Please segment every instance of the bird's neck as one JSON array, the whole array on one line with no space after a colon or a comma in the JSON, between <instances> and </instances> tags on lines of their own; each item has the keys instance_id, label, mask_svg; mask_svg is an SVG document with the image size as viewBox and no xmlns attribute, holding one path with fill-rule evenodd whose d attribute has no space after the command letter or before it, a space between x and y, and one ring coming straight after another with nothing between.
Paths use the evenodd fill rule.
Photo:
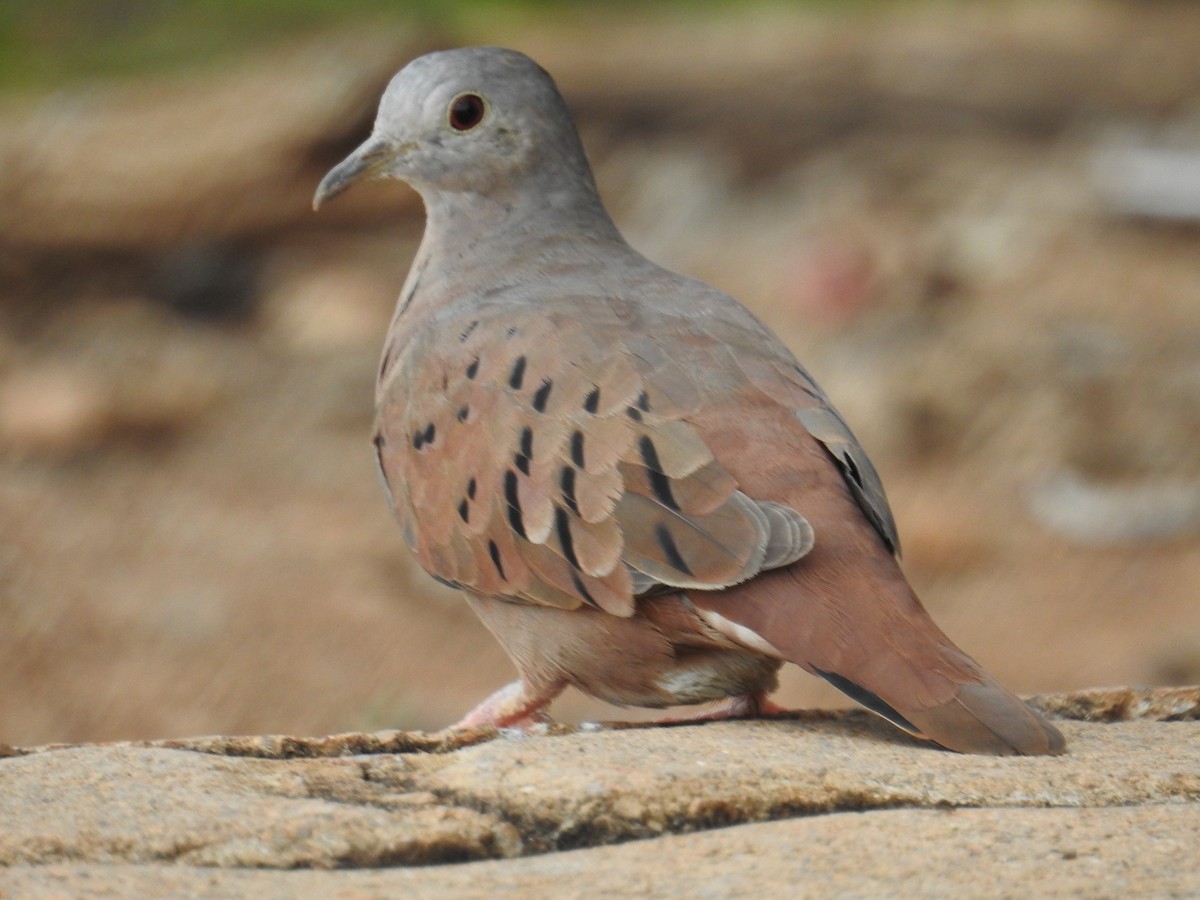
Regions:
<instances>
[{"instance_id":1,"label":"bird's neck","mask_svg":"<svg viewBox=\"0 0 1200 900\"><path fill-rule=\"evenodd\" d=\"M424 194L427 217L425 245L431 253L449 258L467 251L480 254L485 259L498 253L535 251L539 242L558 242L565 238L592 241L623 242L589 179L587 183L574 182L558 189L552 184L542 185L536 191L515 187L510 190L490 190L486 193L438 191Z\"/></svg>"},{"instance_id":2,"label":"bird's neck","mask_svg":"<svg viewBox=\"0 0 1200 900\"><path fill-rule=\"evenodd\" d=\"M593 189L580 191L578 183L570 191L541 191L537 205L520 199L531 194L517 191L510 195L438 192L422 192L427 214L425 233L401 293L391 325L380 376L380 386L387 380L391 364L440 309L512 279L520 271L550 273L561 268L587 265L594 259L612 259L612 254L625 252L640 259L626 244Z\"/></svg>"},{"instance_id":3,"label":"bird's neck","mask_svg":"<svg viewBox=\"0 0 1200 900\"><path fill-rule=\"evenodd\" d=\"M557 268L562 261L598 258L627 246L589 183L583 191L578 181L568 189L479 193L469 192L424 192L427 216L426 229L401 304L411 306L414 313L424 304L441 305L464 293L485 290L521 271L534 272Z\"/></svg>"}]
</instances>

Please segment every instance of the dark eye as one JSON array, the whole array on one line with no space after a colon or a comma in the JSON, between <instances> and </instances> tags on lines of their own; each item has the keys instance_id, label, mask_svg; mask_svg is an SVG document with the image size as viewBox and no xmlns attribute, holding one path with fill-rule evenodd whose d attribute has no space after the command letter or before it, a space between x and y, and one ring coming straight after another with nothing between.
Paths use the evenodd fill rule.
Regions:
<instances>
[{"instance_id":1,"label":"dark eye","mask_svg":"<svg viewBox=\"0 0 1200 900\"><path fill-rule=\"evenodd\" d=\"M480 123L484 116L486 108L483 98L476 94L466 93L455 98L451 103L448 111L449 123L455 130L464 132L472 129Z\"/></svg>"}]
</instances>

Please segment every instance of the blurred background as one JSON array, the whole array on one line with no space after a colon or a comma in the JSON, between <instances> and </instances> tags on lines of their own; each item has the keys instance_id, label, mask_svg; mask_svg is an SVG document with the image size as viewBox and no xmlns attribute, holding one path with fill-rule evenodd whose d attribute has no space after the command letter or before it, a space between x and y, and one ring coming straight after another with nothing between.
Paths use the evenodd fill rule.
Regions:
<instances>
[{"instance_id":1,"label":"blurred background","mask_svg":"<svg viewBox=\"0 0 1200 900\"><path fill-rule=\"evenodd\" d=\"M1038 2L564 3L503 2L8 0L0 6L0 742L17 744L201 734L441 727L512 676L511 665L458 596L427 579L410 561L377 486L369 443L373 377L383 333L424 223L418 198L399 183L362 185L313 216L309 201L320 176L367 134L382 87L401 64L425 51L472 42L526 50L555 75L579 121L606 200L630 241L650 257L732 291L784 336L846 414L883 474L901 530L907 571L942 628L1003 681L1022 693L1106 685L1200 683L1200 4L1162 0L1042 0ZM845 705L840 695L793 669L781 699L793 705ZM626 716L573 694L555 706L562 718Z\"/></svg>"}]
</instances>

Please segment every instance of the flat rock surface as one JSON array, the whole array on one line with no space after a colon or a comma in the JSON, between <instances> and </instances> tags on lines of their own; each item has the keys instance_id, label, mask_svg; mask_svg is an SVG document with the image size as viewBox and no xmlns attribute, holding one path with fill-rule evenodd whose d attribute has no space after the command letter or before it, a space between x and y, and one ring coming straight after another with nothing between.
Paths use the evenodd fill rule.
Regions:
<instances>
[{"instance_id":1,"label":"flat rock surface","mask_svg":"<svg viewBox=\"0 0 1200 900\"><path fill-rule=\"evenodd\" d=\"M559 896L644 893L706 896L909 893L1051 893L1096 896L1118 893L1195 894L1200 887L1191 841L1200 830L1200 689L1110 690L1038 699L1060 721L1071 751L1059 758L993 758L952 754L915 741L860 713L804 713L773 719L670 727L554 728L533 736L486 733L458 738L394 732L313 739L265 737L15 749L0 765L0 886L20 895L104 891L129 895L428 895L480 896L553 891Z\"/></svg>"}]
</instances>

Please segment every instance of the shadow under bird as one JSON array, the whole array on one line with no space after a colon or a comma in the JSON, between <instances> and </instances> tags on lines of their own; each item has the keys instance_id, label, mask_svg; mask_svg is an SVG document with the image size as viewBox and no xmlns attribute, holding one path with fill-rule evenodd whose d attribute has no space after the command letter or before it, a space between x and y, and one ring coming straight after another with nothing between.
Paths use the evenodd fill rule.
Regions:
<instances>
[{"instance_id":1,"label":"shadow under bird","mask_svg":"<svg viewBox=\"0 0 1200 900\"><path fill-rule=\"evenodd\" d=\"M898 534L877 472L841 416L784 344L732 296L648 261L625 242L601 204L580 138L550 75L521 53L486 46L435 53L415 59L393 78L382 99L371 137L320 182L315 207L366 177L406 180L424 199L428 224L388 333L378 378L375 443L380 471L408 545L427 572L460 590L513 660L521 678L492 695L454 727L521 726L545 719L544 709L568 684L614 704L657 708L720 701L709 716L765 713L782 663L798 664L909 733L961 752L1052 755L1065 749L1060 731L982 670L935 625L898 567Z\"/></svg>"}]
</instances>

